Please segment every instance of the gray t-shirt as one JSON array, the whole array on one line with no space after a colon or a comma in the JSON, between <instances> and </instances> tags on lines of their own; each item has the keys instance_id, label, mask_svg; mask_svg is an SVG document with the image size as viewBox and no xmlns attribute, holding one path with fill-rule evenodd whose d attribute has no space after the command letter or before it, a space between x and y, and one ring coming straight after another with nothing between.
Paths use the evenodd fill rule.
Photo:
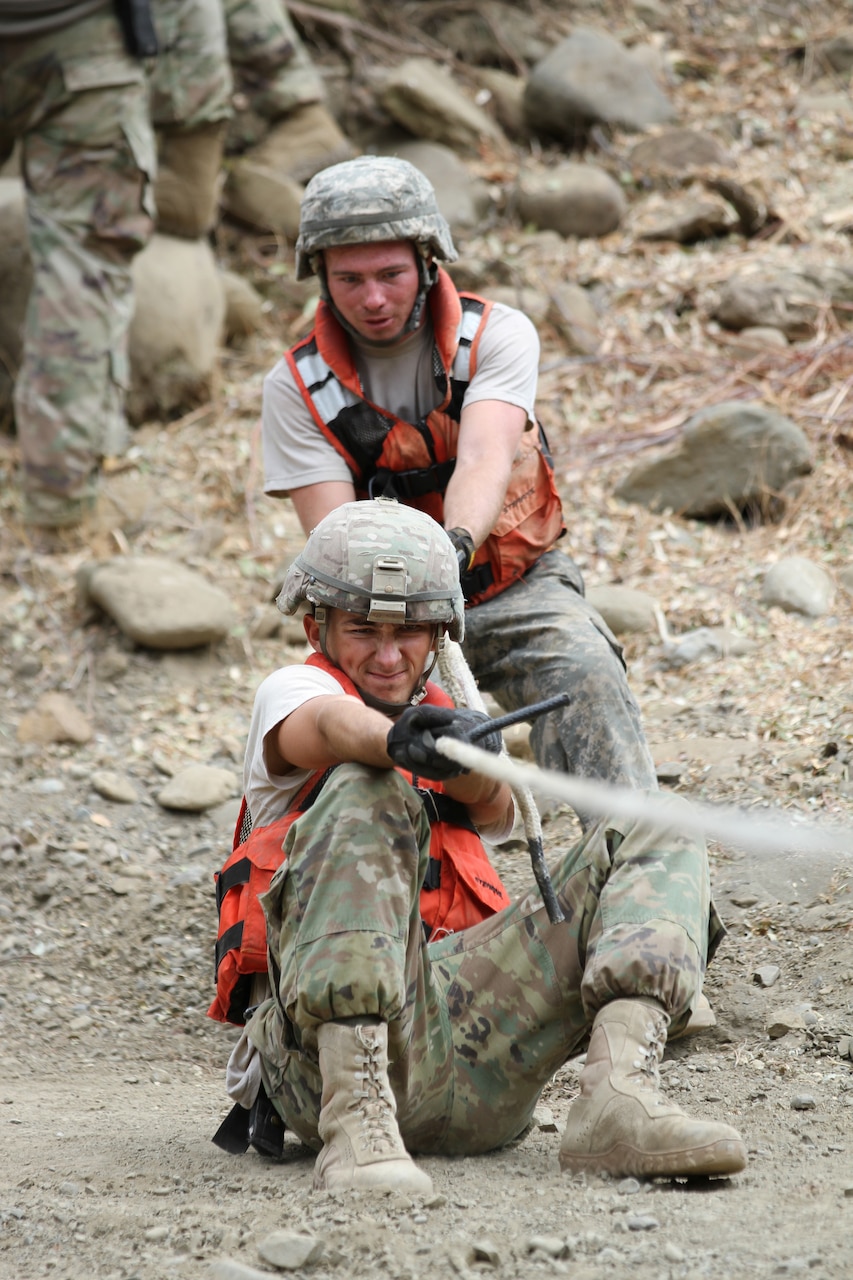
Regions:
<instances>
[{"instance_id":1,"label":"gray t-shirt","mask_svg":"<svg viewBox=\"0 0 853 1280\"><path fill-rule=\"evenodd\" d=\"M315 483L353 480L346 462L322 434L303 399L285 359L280 360L264 380L262 436L266 492L284 493ZM477 401L498 400L524 409L533 425L539 354L539 337L531 321L520 311L495 302L478 342L476 372L466 391L462 408ZM391 349L351 340L364 394L369 400L408 422L421 420L441 402L432 372L433 333L428 324Z\"/></svg>"}]
</instances>

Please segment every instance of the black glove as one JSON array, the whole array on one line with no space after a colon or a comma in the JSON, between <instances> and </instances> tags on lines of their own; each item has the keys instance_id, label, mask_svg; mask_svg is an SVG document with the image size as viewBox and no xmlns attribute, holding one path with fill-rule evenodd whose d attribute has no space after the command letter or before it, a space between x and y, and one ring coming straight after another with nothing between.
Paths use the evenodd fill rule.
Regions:
<instances>
[{"instance_id":1,"label":"black glove","mask_svg":"<svg viewBox=\"0 0 853 1280\"><path fill-rule=\"evenodd\" d=\"M466 742L472 742L472 732L491 719L486 714L474 710L425 706L408 708L389 731L386 742L386 750L396 764L414 773L440 782L470 772L446 757L436 749L436 740L443 736ZM502 749L502 738L499 731L492 731L477 739L476 745L494 754L499 754Z\"/></svg>"},{"instance_id":2,"label":"black glove","mask_svg":"<svg viewBox=\"0 0 853 1280\"><path fill-rule=\"evenodd\" d=\"M460 576L466 573L471 568L476 550L472 537L466 529L459 527L455 527L447 532L457 554Z\"/></svg>"}]
</instances>

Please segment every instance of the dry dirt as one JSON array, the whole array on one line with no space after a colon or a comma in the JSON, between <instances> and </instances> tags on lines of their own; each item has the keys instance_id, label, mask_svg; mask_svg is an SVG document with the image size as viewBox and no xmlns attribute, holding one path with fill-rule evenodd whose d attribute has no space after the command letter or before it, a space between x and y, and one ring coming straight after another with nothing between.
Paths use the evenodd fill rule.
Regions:
<instances>
[{"instance_id":1,"label":"dry dirt","mask_svg":"<svg viewBox=\"0 0 853 1280\"><path fill-rule=\"evenodd\" d=\"M300 327L297 298L287 290L288 247L222 233L222 241L271 299L270 330L241 351L224 353L215 401L177 422L140 429L126 466L107 481L121 511L89 544L46 556L15 526L13 489L5 485L0 620L4 712L0 729L0 1136L0 1278L194 1279L218 1274L217 1258L264 1270L257 1246L276 1228L314 1233L325 1245L310 1274L327 1277L463 1275L678 1278L800 1274L842 1280L853 1267L853 1063L840 1054L853 1027L851 860L710 848L715 891L730 932L707 979L717 1025L668 1049L666 1090L688 1109L735 1122L749 1143L750 1167L733 1180L697 1185L561 1177L557 1163L560 1130L574 1087L577 1066L569 1063L545 1094L539 1126L515 1147L482 1159L423 1161L439 1193L426 1207L398 1197L337 1199L311 1193L311 1156L292 1146L284 1164L222 1154L209 1140L228 1107L222 1072L235 1033L208 1020L215 918L211 877L228 844L236 803L202 815L168 813L154 799L166 775L195 760L238 769L254 687L285 653L271 598L277 572L299 541L291 509L261 495L256 426L262 374ZM556 265L529 240L533 274L556 270L599 288L604 344L597 360L569 358L556 333L543 329L543 406L569 515L568 547L592 584L617 580L656 596L672 634L720 624L755 642L751 653L672 671L657 633L629 638L629 667L658 761L676 762L681 794L853 825L850 596L839 587L833 612L814 622L764 609L758 599L763 572L784 553L806 554L836 574L853 561L848 390L853 379L849 330L823 333L788 356L744 366L718 338L701 307L704 286L733 272L747 254L800 252L849 261L849 236L832 231L750 245L737 237L692 251L635 245L626 234L570 247ZM624 507L610 495L637 450L714 398L720 389L776 402L810 434L816 469L778 525L714 527ZM686 120L703 123L747 110L770 124L766 172L794 174L782 192L792 225L806 225L837 155L838 121L798 121L790 107L800 87L801 63L788 61L794 6L691 5L681 43L705 69L671 90ZM161 655L133 647L107 620L79 608L74 572L91 558L129 550L175 556L227 587L242 620L234 636L211 651ZM96 727L87 745L23 746L16 737L20 717L48 690L66 691ZM99 798L91 777L105 767L126 774L140 796L134 805ZM528 237L502 226L463 246L467 255L500 255ZM558 811L545 822L549 849L573 838L572 816ZM498 858L511 888L529 878L523 855ZM810 6L813 34L833 34L833 15ZM784 1013L801 1028L768 1036ZM755 982L764 966L779 967L774 986ZM6 441L2 462L9 482L15 447Z\"/></svg>"}]
</instances>

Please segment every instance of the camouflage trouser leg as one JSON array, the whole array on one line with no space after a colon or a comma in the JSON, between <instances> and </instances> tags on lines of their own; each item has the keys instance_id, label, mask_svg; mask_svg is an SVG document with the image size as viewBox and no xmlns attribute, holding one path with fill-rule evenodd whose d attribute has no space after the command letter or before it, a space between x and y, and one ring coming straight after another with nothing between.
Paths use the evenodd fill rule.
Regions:
<instances>
[{"instance_id":1,"label":"camouflage trouser leg","mask_svg":"<svg viewBox=\"0 0 853 1280\"><path fill-rule=\"evenodd\" d=\"M481 925L426 945L418 915L418 891L428 856L429 830L417 795L399 775L351 765L338 767L313 808L292 826L286 845L288 858L266 898L273 972L280 999L263 1004L250 1025L251 1038L261 1051L265 1087L290 1129L316 1147L321 1082L317 1065L316 1025L332 1017L375 1015L388 1021L392 1080L403 1137L412 1151L474 1154L506 1144L526 1126L541 1089L560 1065L583 1044L596 1010L611 998L645 995L659 1000L677 1023L685 1019L700 990L707 956L710 905L707 862L702 845L671 830L631 821L598 824L551 869L566 921L552 926L535 890Z\"/></svg>"},{"instance_id":2,"label":"camouflage trouser leg","mask_svg":"<svg viewBox=\"0 0 853 1280\"><path fill-rule=\"evenodd\" d=\"M582 579L575 565L562 552L547 552L525 578L495 597L466 611L465 656L481 688L491 693L509 710L567 691L572 696L568 707L533 722L530 742L537 762L543 768L645 789L656 788L656 776L638 708L627 682L620 646L602 618L581 594ZM586 826L589 815L578 814Z\"/></svg>"},{"instance_id":3,"label":"camouflage trouser leg","mask_svg":"<svg viewBox=\"0 0 853 1280\"><path fill-rule=\"evenodd\" d=\"M150 182L156 164L143 68L125 53L118 22L108 9L63 30L62 34L18 43L17 53L2 65L4 97L22 141L22 168L27 196L27 215L34 279L26 317L22 363L16 380L15 411L22 456L25 517L37 523L59 524L78 520L94 499L99 459L122 451L127 433L123 406L127 377L127 335L133 311L131 262L153 230Z\"/></svg>"},{"instance_id":4,"label":"camouflage trouser leg","mask_svg":"<svg viewBox=\"0 0 853 1280\"><path fill-rule=\"evenodd\" d=\"M326 95L324 83L292 21L283 0L223 0L229 51L238 90L250 100L252 110L270 122L287 115L300 105L323 101Z\"/></svg>"}]
</instances>

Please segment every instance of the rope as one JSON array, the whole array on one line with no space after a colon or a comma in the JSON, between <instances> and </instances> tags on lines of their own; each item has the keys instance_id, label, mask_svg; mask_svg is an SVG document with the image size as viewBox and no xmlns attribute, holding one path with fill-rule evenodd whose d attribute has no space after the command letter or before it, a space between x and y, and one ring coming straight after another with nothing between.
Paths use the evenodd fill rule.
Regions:
<instances>
[{"instance_id":1,"label":"rope","mask_svg":"<svg viewBox=\"0 0 853 1280\"><path fill-rule=\"evenodd\" d=\"M443 754L464 767L506 783L515 791L517 787L567 803L577 809L600 816L646 820L671 826L673 822L672 800L662 793L642 791L548 770L512 759L507 753L497 756L471 744L441 736L435 744ZM853 826L845 824L826 825L805 817L761 816L735 806L712 805L683 798L678 811L677 823L680 830L702 838L712 838L745 850L760 852L795 852L807 854L836 853L853 864Z\"/></svg>"},{"instance_id":2,"label":"rope","mask_svg":"<svg viewBox=\"0 0 853 1280\"><path fill-rule=\"evenodd\" d=\"M544 855L541 819L532 791L526 780L522 779L508 780L522 819L535 878L552 924L564 920L550 877ZM482 697L459 644L446 637L439 651L438 664L441 678L446 690L457 706L487 713ZM505 742L499 757L475 748L477 755L511 764ZM442 751L450 739L440 738L436 744ZM479 772L488 772L477 765Z\"/></svg>"}]
</instances>

